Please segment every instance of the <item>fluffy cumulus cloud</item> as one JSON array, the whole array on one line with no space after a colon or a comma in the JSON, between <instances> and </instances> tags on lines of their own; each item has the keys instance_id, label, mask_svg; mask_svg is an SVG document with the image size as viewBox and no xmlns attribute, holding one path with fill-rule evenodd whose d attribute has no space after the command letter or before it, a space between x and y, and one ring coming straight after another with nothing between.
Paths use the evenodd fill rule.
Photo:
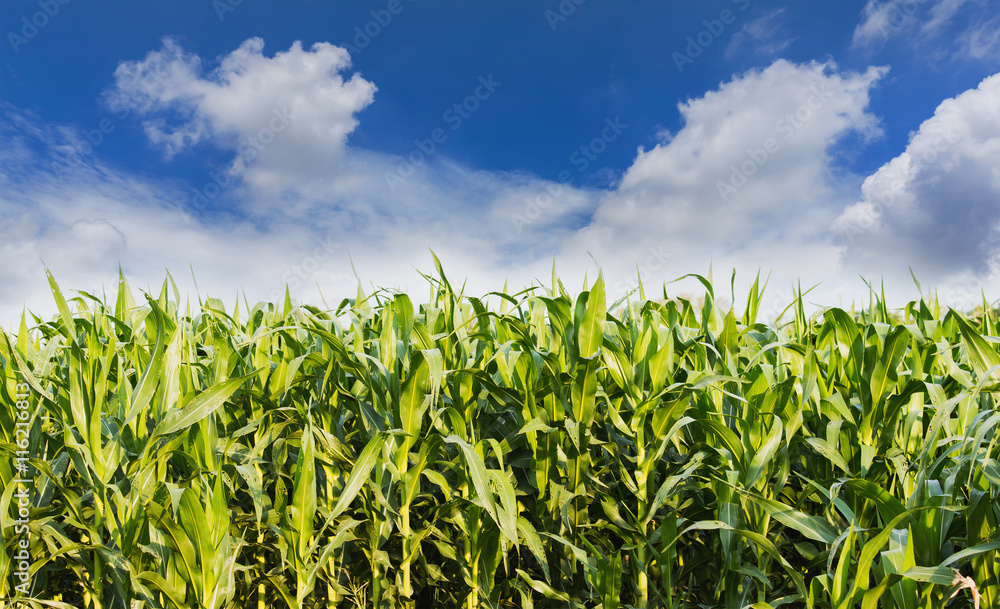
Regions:
<instances>
[{"instance_id":1,"label":"fluffy cumulus cloud","mask_svg":"<svg viewBox=\"0 0 1000 609\"><path fill-rule=\"evenodd\" d=\"M263 54L264 41L253 37L222 58L216 68L204 74L200 57L184 51L175 41L166 38L161 49L149 53L143 60L122 62L115 72L115 87L106 95L112 109L133 111L144 117L143 126L151 142L163 147L168 157L206 140L219 147L238 151L228 172L258 186L284 186L297 179L317 175L333 169L344 153L347 138L357 125L355 114L373 102L376 86L356 73L346 79L341 74L351 66L348 51L327 43L316 43L307 51L296 41L291 48L268 57Z\"/></svg>"},{"instance_id":2,"label":"fluffy cumulus cloud","mask_svg":"<svg viewBox=\"0 0 1000 609\"><path fill-rule=\"evenodd\" d=\"M459 227L476 227L479 239L498 244L501 251L513 251L518 243L530 244L533 234L587 207L586 196L567 192L540 221L516 223L508 217L526 199L547 186L543 181L528 175L475 172L418 150L404 158L348 147L347 137L357 124L356 113L371 103L377 87L357 74L346 76L351 61L345 50L322 42L305 51L299 42L269 58L263 54L263 41L254 37L220 59L218 67L206 72L200 59L169 40L141 61L122 62L115 73L116 85L107 97L113 108L132 110L143 116L143 125L150 140L173 154L206 138L215 146L235 153L227 173L211 172L191 196L191 208L204 207L225 181L241 212L271 226L285 222L308 222L313 229L339 239L350 236L359 244L370 244L382 249L424 237L420 229L432 234L456 233ZM484 76L474 89L480 100L491 92L495 81Z\"/></svg>"},{"instance_id":3,"label":"fluffy cumulus cloud","mask_svg":"<svg viewBox=\"0 0 1000 609\"><path fill-rule=\"evenodd\" d=\"M633 286L635 267L654 280L670 279L694 269L707 270L709 260L724 268L775 268L784 277L829 275L836 258L827 230L847 194L831 174L830 167L838 142L848 135L873 138L880 134L877 118L868 111L869 93L886 70L874 67L862 73L840 72L833 63L794 64L780 59L767 68L743 73L701 97L678 105L684 126L650 150L641 150L616 190L606 194L592 221L576 241L601 260L625 260L625 268L619 268L618 288Z\"/></svg>"},{"instance_id":4,"label":"fluffy cumulus cloud","mask_svg":"<svg viewBox=\"0 0 1000 609\"><path fill-rule=\"evenodd\" d=\"M375 85L348 71L346 51L323 43L304 51L298 43L267 58L258 39L250 39L211 68L170 40L141 60L121 62L107 97L116 129L138 117L150 142L174 156L193 146L208 145L232 154L225 168L206 168L204 179L186 185L131 175L102 162L100 153L78 129L51 125L29 113L6 107L2 118L5 146L1 151L0 252L9 263L0 273L12 289L0 295L0 323L10 323L24 303L43 312L50 301L41 268L43 260L68 285L94 291L114 285L119 263L138 285L158 285L168 268L183 285L194 288L186 271L191 266L200 285L215 294L233 294L244 288L251 300L277 297L276 289L287 284L296 298L314 301L353 295L358 284L352 266L367 285L420 289L423 281L416 269L432 269L432 248L455 276L475 278L469 289L493 289L509 275L516 280L534 277L533 260L555 256L559 245L595 208L597 194L521 173L475 171L437 154L414 167L409 159L350 147L345 140L357 124L356 113L372 101Z\"/></svg>"},{"instance_id":5,"label":"fluffy cumulus cloud","mask_svg":"<svg viewBox=\"0 0 1000 609\"><path fill-rule=\"evenodd\" d=\"M911 138L906 150L864 181L861 199L846 209L833 225L844 248L844 263L851 269L864 268L900 272L910 265L922 276L938 281L961 272L984 279L1000 274L1000 152L1000 73L986 79L976 88L943 102Z\"/></svg>"}]
</instances>

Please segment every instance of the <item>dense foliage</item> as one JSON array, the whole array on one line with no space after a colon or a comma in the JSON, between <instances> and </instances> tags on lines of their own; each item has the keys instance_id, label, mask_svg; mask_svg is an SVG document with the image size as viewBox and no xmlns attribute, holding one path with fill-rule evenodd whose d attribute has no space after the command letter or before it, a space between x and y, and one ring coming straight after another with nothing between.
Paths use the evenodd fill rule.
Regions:
<instances>
[{"instance_id":1,"label":"dense foliage","mask_svg":"<svg viewBox=\"0 0 1000 609\"><path fill-rule=\"evenodd\" d=\"M761 292L756 282L742 314L717 303L710 281L701 304L682 299L607 301L601 278L573 298L553 276L552 286L475 298L454 290L438 267L428 303L415 309L408 295L386 292L348 300L332 311L285 303L228 308L208 298L193 315L170 284L136 304L124 277L114 303L82 293L68 302L50 278L60 316L0 336L2 539L0 597L16 595L19 543L31 545L27 606L72 608L420 606L459 607L885 607L1000 606L1000 480L997 397L1000 393L999 324L987 304L970 317L940 309L932 297L891 311L877 294L865 310L824 309L807 316L801 293L788 309L790 322L776 327L757 321ZM18 528L18 478L30 478L28 532Z\"/></svg>"}]
</instances>

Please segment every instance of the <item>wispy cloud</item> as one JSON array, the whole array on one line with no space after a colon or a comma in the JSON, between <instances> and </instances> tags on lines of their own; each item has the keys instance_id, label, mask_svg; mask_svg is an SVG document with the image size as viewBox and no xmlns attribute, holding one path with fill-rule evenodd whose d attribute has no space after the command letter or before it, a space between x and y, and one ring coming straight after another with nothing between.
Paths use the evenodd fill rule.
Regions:
<instances>
[{"instance_id":1,"label":"wispy cloud","mask_svg":"<svg viewBox=\"0 0 1000 609\"><path fill-rule=\"evenodd\" d=\"M1000 29L1000 23L990 0L868 0L863 9L861 20L855 29L852 43L855 48L873 52L894 40L903 41L930 61L935 62L945 59L955 59L994 62L1000 58L1000 41L997 33Z\"/></svg>"},{"instance_id":2,"label":"wispy cloud","mask_svg":"<svg viewBox=\"0 0 1000 609\"><path fill-rule=\"evenodd\" d=\"M975 60L987 60L995 63L1000 61L1000 15L989 19L983 20L969 27L959 38L961 46L960 54Z\"/></svg>"},{"instance_id":3,"label":"wispy cloud","mask_svg":"<svg viewBox=\"0 0 1000 609\"><path fill-rule=\"evenodd\" d=\"M921 33L928 35L936 35L942 32L953 19L958 15L961 8L968 4L977 2L980 0L939 0L930 6L929 15L927 19L921 26Z\"/></svg>"},{"instance_id":4,"label":"wispy cloud","mask_svg":"<svg viewBox=\"0 0 1000 609\"><path fill-rule=\"evenodd\" d=\"M862 11L862 21L856 26L853 36L853 45L857 47L870 48L878 44L883 44L903 26L912 25L912 13L908 15L903 8L908 0L868 0ZM911 1L910 5L916 10L917 3Z\"/></svg>"},{"instance_id":5,"label":"wispy cloud","mask_svg":"<svg viewBox=\"0 0 1000 609\"><path fill-rule=\"evenodd\" d=\"M740 31L734 34L724 53L726 59L731 60L742 54L748 54L772 57L777 55L789 47L799 37L790 35L785 24L786 14L786 9L782 8L769 11L760 17L744 24Z\"/></svg>"}]
</instances>

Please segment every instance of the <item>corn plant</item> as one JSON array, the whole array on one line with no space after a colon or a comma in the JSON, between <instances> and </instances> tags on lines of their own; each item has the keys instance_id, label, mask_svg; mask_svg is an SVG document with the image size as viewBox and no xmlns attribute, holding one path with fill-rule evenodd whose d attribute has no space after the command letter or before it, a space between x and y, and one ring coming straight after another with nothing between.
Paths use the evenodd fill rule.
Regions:
<instances>
[{"instance_id":1,"label":"corn plant","mask_svg":"<svg viewBox=\"0 0 1000 609\"><path fill-rule=\"evenodd\" d=\"M0 336L0 546L0 606L95 608L464 607L808 608L1000 606L1000 361L998 312L985 299L977 311L950 311L929 295L895 310L874 289L865 308L809 308L797 287L788 322L759 320L764 285L755 280L741 311L718 302L710 275L699 303L663 294L647 299L645 285L619 302L608 302L602 276L572 295L553 272L550 284L473 296L453 287L438 262L426 301L384 290L359 294L327 309L291 302L185 301L169 277L159 292L136 296L123 275L112 298L79 292L69 299L49 276L58 315L49 321L25 312L19 327Z\"/></svg>"}]
</instances>

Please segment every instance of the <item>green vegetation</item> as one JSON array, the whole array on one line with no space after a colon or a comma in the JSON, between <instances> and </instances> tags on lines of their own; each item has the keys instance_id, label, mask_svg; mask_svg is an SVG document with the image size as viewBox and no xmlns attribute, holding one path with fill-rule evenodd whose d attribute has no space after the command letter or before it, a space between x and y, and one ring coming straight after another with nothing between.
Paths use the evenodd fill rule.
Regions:
<instances>
[{"instance_id":1,"label":"green vegetation","mask_svg":"<svg viewBox=\"0 0 1000 609\"><path fill-rule=\"evenodd\" d=\"M451 288L439 266L428 303L415 309L409 296L385 292L346 301L332 312L285 303L227 308L208 298L194 316L173 287L136 304L124 278L113 304L83 293L67 302L51 280L60 316L0 337L2 452L0 597L15 595L18 543L18 417L24 412L32 481L29 525L32 599L16 606L89 608L476 607L889 607L1000 606L1000 455L997 398L1000 393L1000 323L988 305L969 318L927 299L893 312L877 294L865 311L826 309L808 317L801 295L789 306L791 322L775 328L757 320L761 292L756 282L741 313L718 305L710 281L702 305L664 298L607 304L601 278L573 298L554 276L551 286L475 299Z\"/></svg>"}]
</instances>

